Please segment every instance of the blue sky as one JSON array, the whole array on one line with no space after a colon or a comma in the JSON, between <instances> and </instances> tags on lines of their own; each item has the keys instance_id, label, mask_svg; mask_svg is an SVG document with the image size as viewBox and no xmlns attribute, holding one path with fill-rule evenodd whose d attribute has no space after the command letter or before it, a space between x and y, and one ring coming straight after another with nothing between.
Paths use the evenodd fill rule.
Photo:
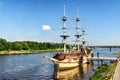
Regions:
<instances>
[{"instance_id":1,"label":"blue sky","mask_svg":"<svg viewBox=\"0 0 120 80\"><path fill-rule=\"evenodd\" d=\"M60 42L62 41L60 37L58 36L63 32L61 31L52 30L48 31L43 31L42 29L42 25L49 25L53 28L61 28L62 26L62 21L61 21L56 18L61 18L63 15L63 6L66 5L66 15L68 16L72 16L72 17L76 16L76 8L79 7L78 9L79 11L79 16L81 19L80 26L85 25L85 28L87 32L87 40L89 41L89 45L120 45L120 35L119 37L120 31L120 0L0 0L0 38L3 38L9 41L22 41L26 40L42 42L48 41L51 42ZM70 19L67 24L67 26L73 26L73 23ZM74 37L74 33L70 30L68 30L68 34L69 34ZM71 38L68 38L68 42L69 42L74 40L72 36Z\"/></svg>"}]
</instances>

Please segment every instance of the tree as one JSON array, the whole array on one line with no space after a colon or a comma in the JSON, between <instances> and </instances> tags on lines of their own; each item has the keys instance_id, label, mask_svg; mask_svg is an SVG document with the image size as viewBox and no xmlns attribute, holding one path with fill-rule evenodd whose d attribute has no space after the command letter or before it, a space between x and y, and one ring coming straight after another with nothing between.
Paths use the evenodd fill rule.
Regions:
<instances>
[{"instance_id":1,"label":"tree","mask_svg":"<svg viewBox=\"0 0 120 80\"><path fill-rule=\"evenodd\" d=\"M22 50L22 45L18 42L14 42L12 45L12 50Z\"/></svg>"},{"instance_id":2,"label":"tree","mask_svg":"<svg viewBox=\"0 0 120 80\"><path fill-rule=\"evenodd\" d=\"M6 50L7 48L7 41L4 39L0 38L0 50Z\"/></svg>"},{"instance_id":3,"label":"tree","mask_svg":"<svg viewBox=\"0 0 120 80\"><path fill-rule=\"evenodd\" d=\"M25 42L20 43L22 44L22 49L25 50L29 50L30 49L27 43L28 42L23 41Z\"/></svg>"},{"instance_id":4,"label":"tree","mask_svg":"<svg viewBox=\"0 0 120 80\"><path fill-rule=\"evenodd\" d=\"M33 41L20 41L12 42L8 42L4 39L0 38L0 51L5 50L9 50L7 51L12 50L31 50L29 49L37 50L41 50L52 49L63 48L63 44L57 43L43 42L42 44L40 41L40 43ZM69 48L68 44L67 47Z\"/></svg>"}]
</instances>

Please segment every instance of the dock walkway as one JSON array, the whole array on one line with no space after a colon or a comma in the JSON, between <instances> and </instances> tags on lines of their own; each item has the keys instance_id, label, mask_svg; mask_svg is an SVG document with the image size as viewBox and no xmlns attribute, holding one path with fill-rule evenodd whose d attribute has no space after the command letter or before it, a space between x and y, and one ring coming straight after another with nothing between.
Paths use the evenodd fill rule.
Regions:
<instances>
[{"instance_id":1,"label":"dock walkway","mask_svg":"<svg viewBox=\"0 0 120 80\"><path fill-rule=\"evenodd\" d=\"M119 61L116 68L114 75L110 80L120 80L120 61Z\"/></svg>"},{"instance_id":2,"label":"dock walkway","mask_svg":"<svg viewBox=\"0 0 120 80\"><path fill-rule=\"evenodd\" d=\"M120 60L118 58L106 57L92 57L88 58L88 60Z\"/></svg>"}]
</instances>

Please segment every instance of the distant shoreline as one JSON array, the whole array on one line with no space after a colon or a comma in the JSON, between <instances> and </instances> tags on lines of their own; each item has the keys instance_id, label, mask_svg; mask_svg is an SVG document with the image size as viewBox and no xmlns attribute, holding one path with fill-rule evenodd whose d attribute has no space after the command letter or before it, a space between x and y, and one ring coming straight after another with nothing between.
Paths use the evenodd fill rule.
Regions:
<instances>
[{"instance_id":1,"label":"distant shoreline","mask_svg":"<svg viewBox=\"0 0 120 80\"><path fill-rule=\"evenodd\" d=\"M115 52L112 54L120 55L120 52Z\"/></svg>"},{"instance_id":2,"label":"distant shoreline","mask_svg":"<svg viewBox=\"0 0 120 80\"><path fill-rule=\"evenodd\" d=\"M15 51L0 51L0 55L9 55L22 54L32 54L36 53L49 52L58 52L63 50L61 49L49 49L47 50L27 50Z\"/></svg>"}]
</instances>

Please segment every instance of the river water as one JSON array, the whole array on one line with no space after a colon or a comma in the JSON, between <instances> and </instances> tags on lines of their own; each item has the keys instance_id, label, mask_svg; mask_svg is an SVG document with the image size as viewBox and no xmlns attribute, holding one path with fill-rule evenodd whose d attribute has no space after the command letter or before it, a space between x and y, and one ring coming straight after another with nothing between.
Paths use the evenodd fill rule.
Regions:
<instances>
[{"instance_id":1,"label":"river water","mask_svg":"<svg viewBox=\"0 0 120 80\"><path fill-rule=\"evenodd\" d=\"M54 70L54 66L52 62L52 61L49 60L44 58L43 55L46 55L50 57L54 57L52 56L56 53L42 53L38 54L34 54L20 55L8 55L0 56L0 80L55 80L56 75ZM94 71L92 70L99 66L99 65L95 60L93 64L85 64L78 68L72 69L73 70L61 71L59 72L59 76L60 80L89 80L89 77L93 75ZM113 48L111 52L110 53L110 49L106 48L100 48L93 51L95 57L98 52L100 53L100 56L105 57L117 57L117 55L112 54L113 52L120 51L120 49L118 48ZM108 63L107 61L104 63Z\"/></svg>"}]
</instances>

